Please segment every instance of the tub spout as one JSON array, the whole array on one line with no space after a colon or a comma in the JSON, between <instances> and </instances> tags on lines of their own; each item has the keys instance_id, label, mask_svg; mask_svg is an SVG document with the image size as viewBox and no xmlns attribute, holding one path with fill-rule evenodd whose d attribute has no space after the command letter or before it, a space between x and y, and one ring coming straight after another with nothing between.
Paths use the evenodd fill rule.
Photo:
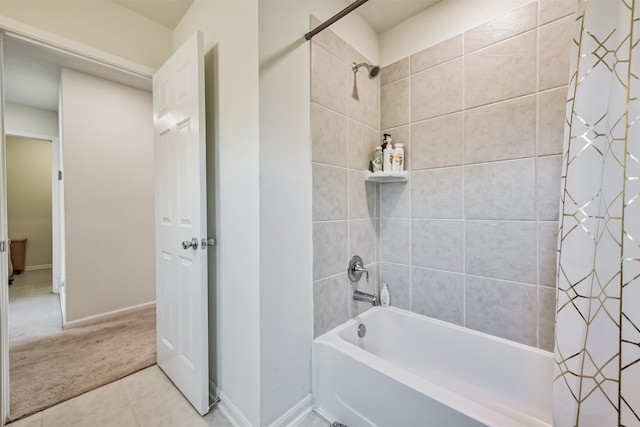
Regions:
<instances>
[{"instance_id":1,"label":"tub spout","mask_svg":"<svg viewBox=\"0 0 640 427\"><path fill-rule=\"evenodd\" d=\"M372 306L376 306L377 304L377 296L366 293L356 290L353 295L353 299L357 301L368 302L372 304Z\"/></svg>"}]
</instances>

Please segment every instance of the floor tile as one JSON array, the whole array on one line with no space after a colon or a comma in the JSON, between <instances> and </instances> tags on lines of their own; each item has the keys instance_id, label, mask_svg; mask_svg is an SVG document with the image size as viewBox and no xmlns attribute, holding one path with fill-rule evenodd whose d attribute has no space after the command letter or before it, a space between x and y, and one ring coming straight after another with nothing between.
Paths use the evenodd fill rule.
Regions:
<instances>
[{"instance_id":1,"label":"floor tile","mask_svg":"<svg viewBox=\"0 0 640 427\"><path fill-rule=\"evenodd\" d=\"M324 418L315 412L313 411L299 423L295 427L328 427L331 423Z\"/></svg>"},{"instance_id":2,"label":"floor tile","mask_svg":"<svg viewBox=\"0 0 640 427\"><path fill-rule=\"evenodd\" d=\"M87 427L139 427L140 424L138 422L132 408L128 406L111 415L92 424Z\"/></svg>"},{"instance_id":3,"label":"floor tile","mask_svg":"<svg viewBox=\"0 0 640 427\"><path fill-rule=\"evenodd\" d=\"M150 396L165 393L167 389L174 387L172 383L156 364L133 374L126 377L121 380L124 386L125 390L130 402L133 404Z\"/></svg>"},{"instance_id":4,"label":"floor tile","mask_svg":"<svg viewBox=\"0 0 640 427\"><path fill-rule=\"evenodd\" d=\"M81 426L85 427L116 413L121 409L129 406L129 402L121 382L117 381L86 393L48 409L43 412L43 427L62 427Z\"/></svg>"},{"instance_id":5,"label":"floor tile","mask_svg":"<svg viewBox=\"0 0 640 427\"><path fill-rule=\"evenodd\" d=\"M186 419L198 414L177 389L172 387L168 389L161 395L151 395L133 404L133 408L141 427L176 427Z\"/></svg>"},{"instance_id":6,"label":"floor tile","mask_svg":"<svg viewBox=\"0 0 640 427\"><path fill-rule=\"evenodd\" d=\"M104 386L8 425L8 427L232 427L231 423L217 407L202 418L158 367L154 365L115 382ZM320 424L315 424L308 427L320 426Z\"/></svg>"},{"instance_id":7,"label":"floor tile","mask_svg":"<svg viewBox=\"0 0 640 427\"><path fill-rule=\"evenodd\" d=\"M233 425L226 417L219 408L213 408L210 412L201 418L206 422L205 426L212 427L233 427Z\"/></svg>"},{"instance_id":8,"label":"floor tile","mask_svg":"<svg viewBox=\"0 0 640 427\"><path fill-rule=\"evenodd\" d=\"M14 422L7 425L7 427L42 427L42 414L40 412L30 416Z\"/></svg>"}]
</instances>

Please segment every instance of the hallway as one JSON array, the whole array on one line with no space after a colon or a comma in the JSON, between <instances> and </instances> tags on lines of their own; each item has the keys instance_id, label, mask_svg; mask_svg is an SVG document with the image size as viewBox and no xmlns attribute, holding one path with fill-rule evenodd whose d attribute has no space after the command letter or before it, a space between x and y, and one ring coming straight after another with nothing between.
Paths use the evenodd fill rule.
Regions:
<instances>
[{"instance_id":1,"label":"hallway","mask_svg":"<svg viewBox=\"0 0 640 427\"><path fill-rule=\"evenodd\" d=\"M13 277L13 283L9 288L9 335L10 347L20 342L54 334L62 331L62 319L59 295L52 293L52 269L47 269L26 271Z\"/></svg>"}]
</instances>

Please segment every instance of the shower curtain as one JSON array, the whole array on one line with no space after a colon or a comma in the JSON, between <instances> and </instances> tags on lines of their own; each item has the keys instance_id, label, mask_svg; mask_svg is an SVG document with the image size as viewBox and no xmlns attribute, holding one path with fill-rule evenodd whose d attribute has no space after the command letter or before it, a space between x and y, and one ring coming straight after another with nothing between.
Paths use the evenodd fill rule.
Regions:
<instances>
[{"instance_id":1,"label":"shower curtain","mask_svg":"<svg viewBox=\"0 0 640 427\"><path fill-rule=\"evenodd\" d=\"M582 0L578 5L566 118L562 182L562 204L558 245L559 249L555 360L556 364L553 397L554 422L557 427L574 426L640 426L640 127L639 120L640 72L640 11L634 0Z\"/></svg>"}]
</instances>

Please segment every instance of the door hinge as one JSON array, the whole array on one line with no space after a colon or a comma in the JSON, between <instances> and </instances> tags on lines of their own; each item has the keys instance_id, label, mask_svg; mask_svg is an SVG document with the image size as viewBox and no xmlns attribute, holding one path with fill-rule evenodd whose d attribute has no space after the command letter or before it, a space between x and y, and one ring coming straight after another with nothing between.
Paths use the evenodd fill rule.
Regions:
<instances>
[{"instance_id":1,"label":"door hinge","mask_svg":"<svg viewBox=\"0 0 640 427\"><path fill-rule=\"evenodd\" d=\"M62 177L63 175L61 170L59 170L58 173L58 180L61 181L62 179Z\"/></svg>"},{"instance_id":2,"label":"door hinge","mask_svg":"<svg viewBox=\"0 0 640 427\"><path fill-rule=\"evenodd\" d=\"M6 242L4 241L0 241L0 253L1 253L5 252L6 248Z\"/></svg>"}]
</instances>

